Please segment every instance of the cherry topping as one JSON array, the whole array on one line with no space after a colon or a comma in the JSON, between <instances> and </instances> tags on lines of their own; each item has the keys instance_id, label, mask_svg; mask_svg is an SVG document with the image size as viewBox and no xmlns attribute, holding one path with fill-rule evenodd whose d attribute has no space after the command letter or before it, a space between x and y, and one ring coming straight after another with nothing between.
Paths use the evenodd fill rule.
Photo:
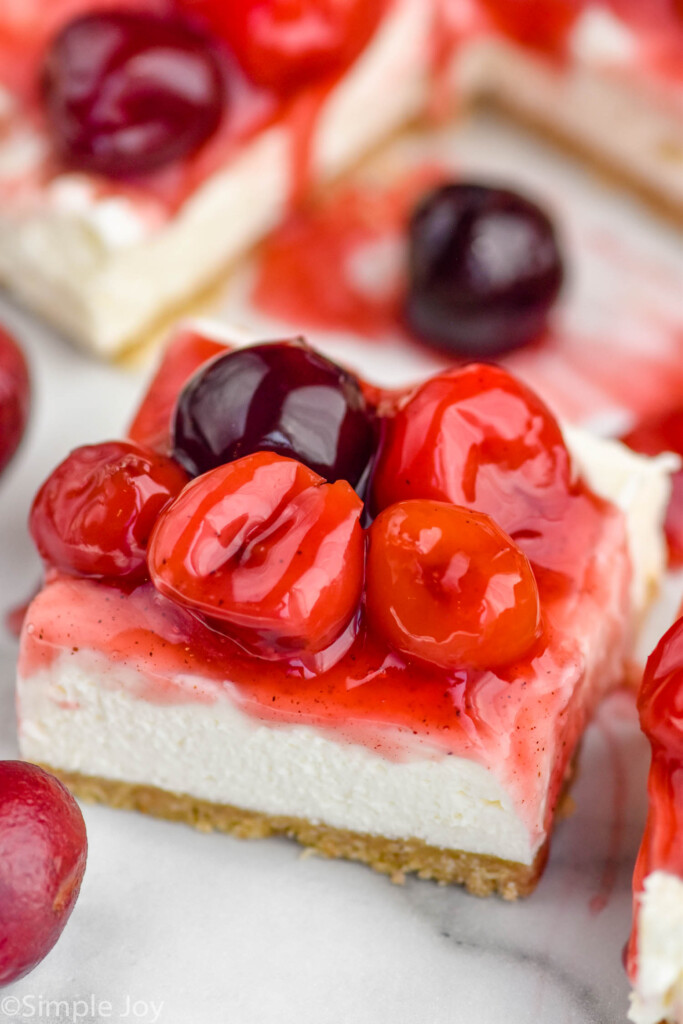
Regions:
<instances>
[{"instance_id":1,"label":"cherry topping","mask_svg":"<svg viewBox=\"0 0 683 1024\"><path fill-rule=\"evenodd\" d=\"M0 472L4 469L16 451L24 432L29 412L30 384L27 366L23 354L14 339L0 326Z\"/></svg>"},{"instance_id":2,"label":"cherry topping","mask_svg":"<svg viewBox=\"0 0 683 1024\"><path fill-rule=\"evenodd\" d=\"M120 10L97 12L76 18L66 25L53 42L45 61L44 88L48 119L60 155L70 166L115 177L144 174L193 152L217 129L224 106L223 70L210 43L182 21L150 13Z\"/></svg>"},{"instance_id":3,"label":"cherry topping","mask_svg":"<svg viewBox=\"0 0 683 1024\"><path fill-rule=\"evenodd\" d=\"M442 502L415 500L396 504L383 511L369 529L366 595L368 621L390 644L408 656L419 658L449 671L464 667L491 668L512 662L526 652L539 634L540 614L539 595L534 575L526 556L488 516Z\"/></svg>"},{"instance_id":4,"label":"cherry topping","mask_svg":"<svg viewBox=\"0 0 683 1024\"><path fill-rule=\"evenodd\" d=\"M251 79L280 93L287 93L323 76L336 75L353 61L363 49L374 31L386 6L386 0L242 0L235 2L220 0L181 0L187 8L205 15L213 30L226 41Z\"/></svg>"},{"instance_id":5,"label":"cherry topping","mask_svg":"<svg viewBox=\"0 0 683 1024\"><path fill-rule=\"evenodd\" d=\"M666 754L683 760L683 618L679 618L662 638L648 660L638 696L638 706L642 728L655 748L660 749Z\"/></svg>"},{"instance_id":6,"label":"cherry topping","mask_svg":"<svg viewBox=\"0 0 683 1024\"><path fill-rule=\"evenodd\" d=\"M251 651L267 657L322 650L334 641L350 623L360 603L364 566L363 535L359 520L363 504L346 481L329 484L301 463L263 451L219 467L193 481L158 520L150 542L149 567L154 584L162 594L200 614Z\"/></svg>"},{"instance_id":7,"label":"cherry topping","mask_svg":"<svg viewBox=\"0 0 683 1024\"><path fill-rule=\"evenodd\" d=\"M182 391L177 404L173 426L174 456L195 475L254 452L269 451L295 458L329 481L343 479L355 486L360 482L375 448L374 427L358 379L298 340L246 347L220 356L199 370Z\"/></svg>"},{"instance_id":8,"label":"cherry topping","mask_svg":"<svg viewBox=\"0 0 683 1024\"><path fill-rule=\"evenodd\" d=\"M146 575L146 548L151 531L159 514L189 481L186 472L171 459L126 442L109 442L76 449L56 468L38 492L31 509L29 526L38 550L47 564L67 573L93 577L139 579Z\"/></svg>"},{"instance_id":9,"label":"cherry topping","mask_svg":"<svg viewBox=\"0 0 683 1024\"><path fill-rule=\"evenodd\" d=\"M75 800L58 780L36 765L18 761L0 761L0 986L19 979L35 967L50 951L58 939L75 905L86 866L87 840L83 817Z\"/></svg>"},{"instance_id":10,"label":"cherry topping","mask_svg":"<svg viewBox=\"0 0 683 1024\"><path fill-rule=\"evenodd\" d=\"M518 533L544 528L546 519L558 519L565 509L570 486L570 459L558 424L537 396L500 367L472 363L463 369L447 371L426 381L397 413L383 421L383 434L372 483L372 504L375 511L409 498L426 498L449 502L489 514L514 539Z\"/></svg>"},{"instance_id":11,"label":"cherry topping","mask_svg":"<svg viewBox=\"0 0 683 1024\"><path fill-rule=\"evenodd\" d=\"M465 183L444 185L431 192L416 209L409 227L409 281L405 312L411 328L426 340L455 353L473 356L493 356L523 345L541 336L551 307L559 291L563 276L562 262L553 225L544 212L535 204L512 191Z\"/></svg>"}]
</instances>

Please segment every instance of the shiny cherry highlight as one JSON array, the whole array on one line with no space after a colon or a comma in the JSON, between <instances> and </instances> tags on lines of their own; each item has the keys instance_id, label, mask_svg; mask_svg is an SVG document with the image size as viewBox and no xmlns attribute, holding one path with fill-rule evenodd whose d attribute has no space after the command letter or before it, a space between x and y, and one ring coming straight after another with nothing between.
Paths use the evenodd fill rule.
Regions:
<instances>
[{"instance_id":1,"label":"shiny cherry highlight","mask_svg":"<svg viewBox=\"0 0 683 1024\"><path fill-rule=\"evenodd\" d=\"M410 328L423 339L456 354L489 358L533 341L542 335L563 279L563 264L555 230L549 218L536 204L512 191L475 184L444 184L429 194L416 209L409 226L409 278L405 312Z\"/></svg>"},{"instance_id":2,"label":"shiny cherry highlight","mask_svg":"<svg viewBox=\"0 0 683 1024\"><path fill-rule=\"evenodd\" d=\"M302 464L274 453L260 452L219 467L195 479L158 520L150 542L149 567L153 583L163 595L192 610L251 651L267 658L323 650L345 630L358 610L363 583L364 543L360 520L362 502L345 480L330 484Z\"/></svg>"},{"instance_id":3,"label":"shiny cherry highlight","mask_svg":"<svg viewBox=\"0 0 683 1024\"><path fill-rule=\"evenodd\" d=\"M127 442L113 441L76 449L56 468L39 490L31 509L29 525L36 546L47 565L70 574L95 577L136 580L146 577L146 551L150 533L159 514L180 492L189 479L185 471L171 459Z\"/></svg>"},{"instance_id":4,"label":"shiny cherry highlight","mask_svg":"<svg viewBox=\"0 0 683 1024\"><path fill-rule=\"evenodd\" d=\"M502 368L474 363L462 369L448 371L427 380L393 416L384 420L379 453L372 480L372 506L377 512L396 502L414 498L451 502L489 515L513 538L521 531L543 530L547 519L559 519L567 503L570 487L570 458L558 424L541 400Z\"/></svg>"},{"instance_id":5,"label":"shiny cherry highlight","mask_svg":"<svg viewBox=\"0 0 683 1024\"><path fill-rule=\"evenodd\" d=\"M540 626L540 601L534 574L524 554L489 517L454 505L426 500L412 500L393 505L380 514L370 527L367 563L366 605L369 624L393 646L404 654L448 670L463 668L487 669L509 664L524 654L538 637Z\"/></svg>"},{"instance_id":6,"label":"shiny cherry highlight","mask_svg":"<svg viewBox=\"0 0 683 1024\"><path fill-rule=\"evenodd\" d=\"M267 451L294 458L331 482L342 479L356 487L362 479L375 448L374 422L359 382L355 377L299 340L255 345L226 353L201 368L180 393L173 421L173 454L191 473L198 474L257 451Z\"/></svg>"},{"instance_id":7,"label":"shiny cherry highlight","mask_svg":"<svg viewBox=\"0 0 683 1024\"><path fill-rule=\"evenodd\" d=\"M195 151L214 133L220 121L225 103L224 72L211 42L178 18L131 10L109 10L79 16L67 24L52 43L44 63L43 88L48 122L59 154L69 166L114 177L146 174Z\"/></svg>"}]
</instances>

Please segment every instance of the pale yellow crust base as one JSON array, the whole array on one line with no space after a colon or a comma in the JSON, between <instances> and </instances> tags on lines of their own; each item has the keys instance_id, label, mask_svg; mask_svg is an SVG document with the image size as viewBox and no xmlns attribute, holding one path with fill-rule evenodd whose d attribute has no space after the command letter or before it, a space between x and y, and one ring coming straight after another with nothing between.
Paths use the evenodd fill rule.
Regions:
<instances>
[{"instance_id":1,"label":"pale yellow crust base","mask_svg":"<svg viewBox=\"0 0 683 1024\"><path fill-rule=\"evenodd\" d=\"M275 835L288 836L325 857L344 858L365 863L377 871L389 875L394 882L402 883L408 873L446 884L461 884L473 895L486 896L496 892L508 901L527 895L534 889L542 873L547 856L547 842L542 848L531 866L502 860L496 857L434 847L416 838L392 839L333 828L298 818L274 816L204 801L188 795L168 792L158 788L67 772L45 765L46 769L61 779L76 796L86 801L104 803L117 808L135 810L165 819L184 822L202 831L222 831L243 839L263 838Z\"/></svg>"}]
</instances>

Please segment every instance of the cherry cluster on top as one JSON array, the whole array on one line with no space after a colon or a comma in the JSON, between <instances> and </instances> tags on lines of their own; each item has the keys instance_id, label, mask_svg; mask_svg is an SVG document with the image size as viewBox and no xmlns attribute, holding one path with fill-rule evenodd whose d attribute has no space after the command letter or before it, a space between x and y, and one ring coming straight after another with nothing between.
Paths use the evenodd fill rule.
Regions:
<instances>
[{"instance_id":1,"label":"cherry cluster on top","mask_svg":"<svg viewBox=\"0 0 683 1024\"><path fill-rule=\"evenodd\" d=\"M475 364L438 374L409 393L379 392L296 339L219 353L199 366L175 400L170 435L148 442L116 441L75 449L42 486L31 509L31 532L49 571L95 578L129 588L149 579L166 596L259 657L284 658L328 648L346 629L371 629L404 656L445 669L494 667L518 660L540 636L542 620L536 575L545 525L558 522L575 495L569 456L557 423L534 393L499 367Z\"/></svg>"}]
</instances>

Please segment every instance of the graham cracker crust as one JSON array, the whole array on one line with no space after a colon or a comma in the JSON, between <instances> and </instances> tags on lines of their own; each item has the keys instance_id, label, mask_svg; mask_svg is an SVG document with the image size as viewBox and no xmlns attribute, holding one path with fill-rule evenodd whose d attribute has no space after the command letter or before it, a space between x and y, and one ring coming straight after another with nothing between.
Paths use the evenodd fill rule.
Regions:
<instances>
[{"instance_id":1,"label":"graham cracker crust","mask_svg":"<svg viewBox=\"0 0 683 1024\"><path fill-rule=\"evenodd\" d=\"M217 830L241 839L253 839L279 835L293 838L306 847L328 858L341 858L362 862L400 884L408 873L445 884L461 884L472 894L483 897L496 893L510 901L529 894L535 887L542 873L548 853L548 843L543 845L531 866L470 852L433 847L418 838L392 839L335 828L294 817L274 816L201 800L189 795L170 792L154 787L83 775L44 765L46 769L55 775L78 797L84 801L102 803L121 809L135 810L168 820L183 822L205 832Z\"/></svg>"}]
</instances>

